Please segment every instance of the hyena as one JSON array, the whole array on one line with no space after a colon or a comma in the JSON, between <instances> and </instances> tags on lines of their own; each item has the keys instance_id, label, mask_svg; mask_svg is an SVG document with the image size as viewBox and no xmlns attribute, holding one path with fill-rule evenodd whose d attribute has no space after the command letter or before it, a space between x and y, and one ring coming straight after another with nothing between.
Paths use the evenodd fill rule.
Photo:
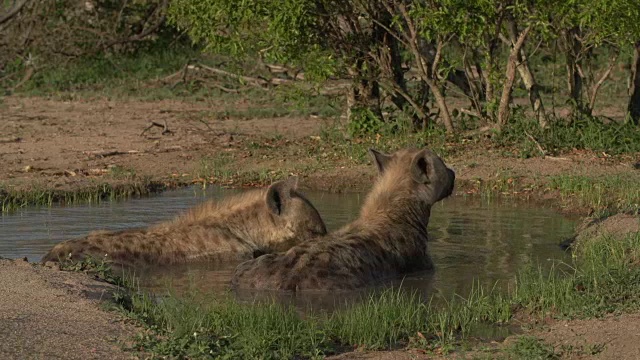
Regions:
<instances>
[{"instance_id":1,"label":"hyena","mask_svg":"<svg viewBox=\"0 0 640 360\"><path fill-rule=\"evenodd\" d=\"M125 266L140 265L163 265L196 261L210 261L245 260L266 253L277 251L284 251L301 241L326 234L325 224L314 206L297 191L297 177L291 177L286 180L274 183L266 189L255 190L225 199L220 202L209 201L198 206L170 221L146 228L111 232L102 231L91 233L87 237L65 241L58 244L43 257L42 261L79 260L89 256L109 260L116 264Z\"/></svg>"},{"instance_id":2,"label":"hyena","mask_svg":"<svg viewBox=\"0 0 640 360\"><path fill-rule=\"evenodd\" d=\"M297 291L307 290L350 289L367 286L384 279L415 271L433 269L433 264L427 250L427 227L432 205L450 195L453 191L455 175L438 156L428 149L403 149L389 155L370 149L371 153L378 168L379 175L356 220L333 233L295 246L285 252L265 255L242 263L238 266L232 279L232 285L238 288L249 288Z\"/></svg>"}]
</instances>

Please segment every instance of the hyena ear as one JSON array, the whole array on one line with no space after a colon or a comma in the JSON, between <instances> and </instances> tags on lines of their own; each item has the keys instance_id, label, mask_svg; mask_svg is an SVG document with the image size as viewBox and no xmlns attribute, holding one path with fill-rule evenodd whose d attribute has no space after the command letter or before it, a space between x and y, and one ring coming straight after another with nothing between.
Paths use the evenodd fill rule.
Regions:
<instances>
[{"instance_id":1,"label":"hyena ear","mask_svg":"<svg viewBox=\"0 0 640 360\"><path fill-rule=\"evenodd\" d=\"M272 184L268 189L266 196L266 202L269 210L276 215L281 215L287 205L290 201L292 196L292 192L297 189L298 183L298 176L292 176L287 179Z\"/></svg>"},{"instance_id":2,"label":"hyena ear","mask_svg":"<svg viewBox=\"0 0 640 360\"><path fill-rule=\"evenodd\" d=\"M425 149L413 156L410 173L413 180L417 182L422 184L426 184L430 183L429 175L432 170L431 167L431 163L429 159L433 156L432 152L426 149Z\"/></svg>"},{"instance_id":3,"label":"hyena ear","mask_svg":"<svg viewBox=\"0 0 640 360\"><path fill-rule=\"evenodd\" d=\"M384 170L392 158L392 156L387 154L382 153L370 147L369 152L372 156L377 166L379 173L383 173Z\"/></svg>"}]
</instances>

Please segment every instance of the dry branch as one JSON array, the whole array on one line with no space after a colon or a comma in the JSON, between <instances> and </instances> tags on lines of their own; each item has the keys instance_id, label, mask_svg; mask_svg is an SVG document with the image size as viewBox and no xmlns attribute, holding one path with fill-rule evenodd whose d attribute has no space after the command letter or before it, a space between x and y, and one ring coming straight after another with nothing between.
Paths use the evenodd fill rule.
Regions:
<instances>
[{"instance_id":1,"label":"dry branch","mask_svg":"<svg viewBox=\"0 0 640 360\"><path fill-rule=\"evenodd\" d=\"M610 60L608 66L597 82L593 86L591 90L591 95L589 101L589 109L592 113L595 106L598 91L604 83L609 77L614 66L615 66L617 59L619 55L618 51Z\"/></svg>"},{"instance_id":2,"label":"dry branch","mask_svg":"<svg viewBox=\"0 0 640 360\"><path fill-rule=\"evenodd\" d=\"M531 25L529 25L520 33L517 39L513 44L511 49L506 67L502 93L500 98L498 110L498 119L497 126L499 130L506 124L509 114L509 110L510 100L514 83L518 60L518 56L531 29Z\"/></svg>"},{"instance_id":3,"label":"dry branch","mask_svg":"<svg viewBox=\"0 0 640 360\"><path fill-rule=\"evenodd\" d=\"M148 36L155 33L162 25L165 21L166 17L166 10L169 4L169 0L163 0L162 4L157 8L156 8L154 12L159 11L165 11L156 22L156 23L137 34L127 38L113 40L106 45L107 48L111 47L115 45L130 42L142 41Z\"/></svg>"},{"instance_id":4,"label":"dry branch","mask_svg":"<svg viewBox=\"0 0 640 360\"><path fill-rule=\"evenodd\" d=\"M14 91L23 85L28 81L30 80L34 73L34 71L35 71L33 66L30 66L26 68L25 74L21 80L12 88L12 91Z\"/></svg>"},{"instance_id":5,"label":"dry branch","mask_svg":"<svg viewBox=\"0 0 640 360\"><path fill-rule=\"evenodd\" d=\"M84 151L83 153L91 157L102 158L111 156L122 155L137 154L141 152L137 150L120 151L118 150L98 150L96 151Z\"/></svg>"},{"instance_id":6,"label":"dry branch","mask_svg":"<svg viewBox=\"0 0 640 360\"><path fill-rule=\"evenodd\" d=\"M1 25L7 22L17 15L24 6L28 1L29 0L22 0L16 4L16 1L14 0L12 7L8 10L6 14L2 15L0 18L0 25Z\"/></svg>"},{"instance_id":7,"label":"dry branch","mask_svg":"<svg viewBox=\"0 0 640 360\"><path fill-rule=\"evenodd\" d=\"M22 139L19 137L6 137L4 138L0 138L0 143L11 143L20 142Z\"/></svg>"},{"instance_id":8,"label":"dry branch","mask_svg":"<svg viewBox=\"0 0 640 360\"><path fill-rule=\"evenodd\" d=\"M535 138L527 132L525 130L525 135L532 141L535 143L538 149L542 154L542 158L545 159L560 161L571 161L571 159L562 157L556 157L547 155L547 153L546 152Z\"/></svg>"},{"instance_id":9,"label":"dry branch","mask_svg":"<svg viewBox=\"0 0 640 360\"><path fill-rule=\"evenodd\" d=\"M480 118L478 119L483 119L483 117L479 114L476 112L463 108L459 108L458 111L462 113L470 116Z\"/></svg>"},{"instance_id":10,"label":"dry branch","mask_svg":"<svg viewBox=\"0 0 640 360\"><path fill-rule=\"evenodd\" d=\"M546 152L542 147L538 141L531 135L526 131L525 130L525 135L533 142L534 142L538 149L541 153L544 159L545 155L546 157Z\"/></svg>"},{"instance_id":11,"label":"dry branch","mask_svg":"<svg viewBox=\"0 0 640 360\"><path fill-rule=\"evenodd\" d=\"M161 134L164 135L171 133L173 132L170 130L169 129L166 120L163 123L163 124L153 121L150 122L149 126L144 129L140 135L141 137L146 132L152 128L155 127L159 127L163 128L163 130Z\"/></svg>"},{"instance_id":12,"label":"dry branch","mask_svg":"<svg viewBox=\"0 0 640 360\"><path fill-rule=\"evenodd\" d=\"M279 85L292 82L292 80L287 79L273 78L269 79L254 77L246 76L233 73L220 69L208 66L201 64L196 64L192 65L189 65L189 68L195 70L202 69L216 74L221 75L241 81L256 86L262 87L266 87L272 85Z\"/></svg>"}]
</instances>

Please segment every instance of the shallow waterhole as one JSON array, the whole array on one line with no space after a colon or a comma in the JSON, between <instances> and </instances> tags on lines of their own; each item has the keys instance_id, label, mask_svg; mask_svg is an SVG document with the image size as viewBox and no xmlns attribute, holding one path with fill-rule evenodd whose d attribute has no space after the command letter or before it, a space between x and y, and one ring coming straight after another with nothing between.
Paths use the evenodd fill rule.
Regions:
<instances>
[{"instance_id":1,"label":"shallow waterhole","mask_svg":"<svg viewBox=\"0 0 640 360\"><path fill-rule=\"evenodd\" d=\"M351 292L283 294L275 293L235 292L234 296L244 302L266 297L305 308L330 310L339 305L362 298L382 288L402 286L403 291L416 291L426 300L434 295L448 299L454 294L465 296L474 286L481 285L490 289L496 284L507 284L517 271L528 264L537 264L549 269L556 260L567 261L567 255L558 245L560 241L572 235L576 219L567 218L550 209L538 207L521 201L513 202L457 196L445 200L433 206L429 229L431 239L429 248L436 265L436 272L415 274L369 289ZM145 226L174 217L180 212L210 198L220 198L242 191L215 187L190 187L166 192L156 196L134 200L75 206L43 208L26 208L0 218L0 256L10 258L26 257L31 261L38 261L54 244L67 239L84 236L90 231L102 229L113 230ZM165 294L170 287L177 295L193 288L205 294L228 293L228 286L235 264L190 264L185 265L134 271L142 287L159 295ZM357 216L365 195L357 193L336 194L312 191L303 191L323 216L330 231L338 228Z\"/></svg>"}]
</instances>

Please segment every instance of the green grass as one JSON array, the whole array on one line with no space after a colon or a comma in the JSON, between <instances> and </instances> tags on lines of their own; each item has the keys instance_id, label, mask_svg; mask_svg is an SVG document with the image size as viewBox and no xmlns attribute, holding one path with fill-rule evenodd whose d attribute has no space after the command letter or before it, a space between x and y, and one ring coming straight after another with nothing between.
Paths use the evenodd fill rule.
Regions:
<instances>
[{"instance_id":1,"label":"green grass","mask_svg":"<svg viewBox=\"0 0 640 360\"><path fill-rule=\"evenodd\" d=\"M158 99L176 96L181 93L181 89L159 88L150 90L148 86L141 86L146 82L164 77L177 71L186 64L193 52L186 49L179 50L143 52L135 56L101 56L64 63L53 67L47 67L38 72L20 89L20 93L27 95L45 96L57 95L63 98L74 96L108 95L118 97L137 96L150 99Z\"/></svg>"},{"instance_id":2,"label":"green grass","mask_svg":"<svg viewBox=\"0 0 640 360\"><path fill-rule=\"evenodd\" d=\"M105 200L118 200L136 197L145 196L165 190L169 185L165 183L153 181L145 179L138 179L132 180L130 179L122 184L96 183L83 187L78 190L64 190L45 188L36 188L16 190L5 187L0 187L0 208L2 212L11 212L29 206L52 206L54 203L66 205L88 203L98 203Z\"/></svg>"},{"instance_id":3,"label":"green grass","mask_svg":"<svg viewBox=\"0 0 640 360\"><path fill-rule=\"evenodd\" d=\"M173 358L209 358L284 359L297 357L312 358L322 354L329 341L324 333L312 319L301 319L292 308L284 307L274 303L262 303L258 305L242 305L227 297L221 297L213 299L194 296L181 298L169 297L155 301L147 296L140 295L134 296L127 310L132 317L142 320L156 332L138 337L138 345L160 356L169 356Z\"/></svg>"},{"instance_id":4,"label":"green grass","mask_svg":"<svg viewBox=\"0 0 640 360\"><path fill-rule=\"evenodd\" d=\"M400 341L406 341L409 337L416 336L417 332L427 330L427 312L428 308L416 294L408 294L402 291L391 289L376 295L372 295L362 303L357 303L337 312L330 317L327 322L328 331L342 343L361 346L374 349L385 348L393 348Z\"/></svg>"},{"instance_id":5,"label":"green grass","mask_svg":"<svg viewBox=\"0 0 640 360\"><path fill-rule=\"evenodd\" d=\"M543 272L539 269L529 269L518 274L515 289L512 294L514 302L533 315L541 317L550 315L560 317L595 317L614 312L633 310L638 308L640 304L640 268L638 261L640 257L640 232L620 239L612 238L603 238L590 241L580 246L574 256L574 263L569 266L562 266L562 271Z\"/></svg>"},{"instance_id":6,"label":"green grass","mask_svg":"<svg viewBox=\"0 0 640 360\"><path fill-rule=\"evenodd\" d=\"M492 140L497 145L503 147L514 147L516 155L526 158L544 155L540 148L548 155L552 155L575 149L582 149L605 152L609 154L616 154L640 152L640 127L625 122L605 121L601 118L578 115L570 118L552 118L549 127L545 129L540 128L535 119L525 116L521 112L517 112L511 117L509 125L501 133L495 134Z\"/></svg>"},{"instance_id":7,"label":"green grass","mask_svg":"<svg viewBox=\"0 0 640 360\"><path fill-rule=\"evenodd\" d=\"M549 187L560 192L563 200L577 202L577 206L589 207L595 210L597 215L604 215L619 212L638 212L640 209L640 193L639 178L632 173L628 174L613 175L596 177L573 175L561 175L549 177Z\"/></svg>"},{"instance_id":8,"label":"green grass","mask_svg":"<svg viewBox=\"0 0 640 360\"><path fill-rule=\"evenodd\" d=\"M108 172L107 175L114 179L127 180L134 180L136 176L136 170L131 168L127 168L117 165L108 168Z\"/></svg>"},{"instance_id":9,"label":"green grass","mask_svg":"<svg viewBox=\"0 0 640 360\"><path fill-rule=\"evenodd\" d=\"M16 93L29 96L52 96L66 101L84 98L104 97L126 99L134 98L140 100L157 100L178 98L190 101L210 101L216 104L216 108L221 109L201 115L207 117L243 119L268 118L291 116L306 117L314 115L322 118L339 116L342 111L342 96L321 95L304 84L283 85L267 91L261 88L248 87L232 79L207 80L202 74L192 71L183 82L180 75L164 81L167 77L180 71L190 61L194 59L203 64L235 72L239 71L251 76L259 75L270 76L263 68L261 73L255 62L237 63L229 59L205 55L187 46L176 46L172 48L141 51L134 55L104 55L79 59L41 68ZM6 70L7 73L21 73L23 70L19 62ZM239 92L221 91L216 84ZM8 89L15 84L6 84ZM243 105L250 102L250 106ZM260 74L250 73L256 71Z\"/></svg>"},{"instance_id":10,"label":"green grass","mask_svg":"<svg viewBox=\"0 0 640 360\"><path fill-rule=\"evenodd\" d=\"M505 350L509 359L535 360L558 359L561 357L554 351L553 347L545 343L540 339L530 336L521 336Z\"/></svg>"},{"instance_id":11,"label":"green grass","mask_svg":"<svg viewBox=\"0 0 640 360\"><path fill-rule=\"evenodd\" d=\"M385 133L373 135L363 135L357 138L345 141L343 130L339 124L331 124L322 128L320 136L290 140L278 134L253 137L237 145L244 153L259 160L239 165L239 161L234 154L222 152L202 158L195 173L195 179L203 184L212 183L227 185L267 185L274 181L285 178L291 174L302 176L315 175L320 171L338 166L351 166L355 164L367 164L371 163L370 147L385 152L391 152L399 148L428 146L444 157L450 150L444 132L434 131L415 133ZM268 161L269 165L259 164L260 161Z\"/></svg>"},{"instance_id":12,"label":"green grass","mask_svg":"<svg viewBox=\"0 0 640 360\"><path fill-rule=\"evenodd\" d=\"M199 166L196 171L195 175L196 179L201 180L205 185L207 182L224 183L230 181L236 172L230 169L234 167L232 154L221 152L211 156L202 158L199 163Z\"/></svg>"}]
</instances>

